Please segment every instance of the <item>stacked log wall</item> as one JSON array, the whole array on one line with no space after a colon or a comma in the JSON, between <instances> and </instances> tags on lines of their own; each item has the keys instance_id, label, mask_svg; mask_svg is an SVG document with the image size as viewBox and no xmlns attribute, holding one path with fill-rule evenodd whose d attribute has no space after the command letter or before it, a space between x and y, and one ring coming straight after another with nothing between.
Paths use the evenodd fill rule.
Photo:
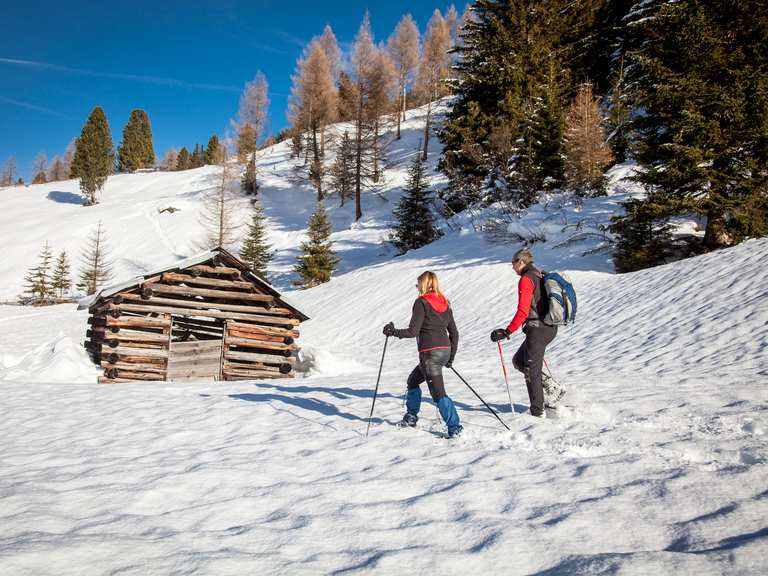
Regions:
<instances>
[{"instance_id":1,"label":"stacked log wall","mask_svg":"<svg viewBox=\"0 0 768 576\"><path fill-rule=\"evenodd\" d=\"M293 378L299 320L289 308L281 307L274 295L260 292L254 283L243 278L239 269L220 265L197 265L185 269L166 272L145 280L142 284L100 301L92 310L90 340L86 344L95 361L105 367L104 383L131 380L172 380L173 374L168 374L168 361L174 342L188 342L217 340L223 343L220 378L228 380L250 378Z\"/></svg>"},{"instance_id":2,"label":"stacked log wall","mask_svg":"<svg viewBox=\"0 0 768 576\"><path fill-rule=\"evenodd\" d=\"M224 335L222 374L225 380L238 380L260 378L293 378L297 348L295 341L299 334L297 330L267 326L262 326L231 321L227 321Z\"/></svg>"},{"instance_id":3,"label":"stacked log wall","mask_svg":"<svg viewBox=\"0 0 768 576\"><path fill-rule=\"evenodd\" d=\"M170 315L146 316L115 314L108 304L94 311L94 318L104 317L105 326L95 341L92 334L91 340L99 349L99 354L95 361L104 368L104 375L98 379L102 383L111 383L128 380L161 381L166 379L171 327L171 319Z\"/></svg>"}]
</instances>

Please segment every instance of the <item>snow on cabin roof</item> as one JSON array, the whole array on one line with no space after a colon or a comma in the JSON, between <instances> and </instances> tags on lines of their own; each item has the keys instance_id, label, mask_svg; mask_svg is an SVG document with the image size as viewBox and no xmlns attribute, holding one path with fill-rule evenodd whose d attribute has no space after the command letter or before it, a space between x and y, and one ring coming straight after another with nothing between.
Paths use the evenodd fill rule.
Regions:
<instances>
[{"instance_id":1,"label":"snow on cabin roof","mask_svg":"<svg viewBox=\"0 0 768 576\"><path fill-rule=\"evenodd\" d=\"M106 287L94 294L79 300L78 305L78 310L87 309L100 300L111 296L139 285L148 277L155 276L172 270L185 269L208 261L218 256L223 256L226 260L230 260L232 264L236 264L247 277L251 281L263 288L276 297L279 301L298 315L302 321L310 319L284 297L279 292L276 288L260 277L250 272L242 261L224 249L219 248L204 252L188 258L180 260L169 266L147 272L122 283Z\"/></svg>"}]
</instances>

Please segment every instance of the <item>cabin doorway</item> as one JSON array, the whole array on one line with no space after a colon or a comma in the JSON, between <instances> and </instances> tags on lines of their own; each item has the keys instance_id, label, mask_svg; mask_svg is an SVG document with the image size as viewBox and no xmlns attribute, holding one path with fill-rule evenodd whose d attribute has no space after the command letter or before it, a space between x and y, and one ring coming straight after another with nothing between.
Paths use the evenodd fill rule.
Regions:
<instances>
[{"instance_id":1,"label":"cabin doorway","mask_svg":"<svg viewBox=\"0 0 768 576\"><path fill-rule=\"evenodd\" d=\"M167 381L216 381L221 379L222 367L223 329L220 333L210 327L205 327L205 331L201 330L199 326L195 326L196 330L191 331L188 319L173 316L167 370Z\"/></svg>"}]
</instances>

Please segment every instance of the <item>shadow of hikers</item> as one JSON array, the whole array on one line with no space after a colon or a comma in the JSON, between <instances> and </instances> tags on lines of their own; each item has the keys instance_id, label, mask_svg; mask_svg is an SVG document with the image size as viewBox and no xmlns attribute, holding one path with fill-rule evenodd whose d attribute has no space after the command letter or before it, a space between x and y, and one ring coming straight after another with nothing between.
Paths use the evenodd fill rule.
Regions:
<instances>
[{"instance_id":1,"label":"shadow of hikers","mask_svg":"<svg viewBox=\"0 0 768 576\"><path fill-rule=\"evenodd\" d=\"M288 386L264 383L255 383L256 387L269 389L290 394L325 393L340 399L346 399L350 397L366 398L373 399L373 388L367 389L355 389L347 387L297 386ZM451 396L456 407L462 410L470 412L486 412L490 415L487 409L482 404L472 405L459 401L453 396ZM500 413L510 413L509 403L500 404L488 403L492 408ZM378 399L393 398L402 402L403 394L394 395L388 392L384 393L380 392L377 397ZM423 402L432 403L425 385L422 385ZM527 410L529 406L515 403L515 409L518 414Z\"/></svg>"},{"instance_id":2,"label":"shadow of hikers","mask_svg":"<svg viewBox=\"0 0 768 576\"><path fill-rule=\"evenodd\" d=\"M254 402L268 402L277 401L282 402L288 405L319 413L328 416L338 416L350 420L363 422L367 422L367 417L362 417L358 415L341 411L336 405L314 398L299 398L288 395L274 394L255 394L246 393L230 395L228 396L233 399ZM378 422L375 417L372 422Z\"/></svg>"},{"instance_id":3,"label":"shadow of hikers","mask_svg":"<svg viewBox=\"0 0 768 576\"><path fill-rule=\"evenodd\" d=\"M58 203L72 204L79 205L83 205L84 201L83 196L69 192L57 191L52 191L47 194L48 199Z\"/></svg>"}]
</instances>

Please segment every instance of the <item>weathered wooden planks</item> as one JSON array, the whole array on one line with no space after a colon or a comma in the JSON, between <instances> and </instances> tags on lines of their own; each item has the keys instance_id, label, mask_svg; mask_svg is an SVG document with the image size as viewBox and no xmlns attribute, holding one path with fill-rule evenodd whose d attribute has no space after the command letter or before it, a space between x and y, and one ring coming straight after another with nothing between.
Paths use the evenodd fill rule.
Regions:
<instances>
[{"instance_id":1,"label":"weathered wooden planks","mask_svg":"<svg viewBox=\"0 0 768 576\"><path fill-rule=\"evenodd\" d=\"M171 294L192 297L198 296L212 298L259 302L273 302L275 298L271 295L209 289L181 286L158 284L151 285L152 292L158 294Z\"/></svg>"},{"instance_id":2,"label":"weathered wooden planks","mask_svg":"<svg viewBox=\"0 0 768 576\"><path fill-rule=\"evenodd\" d=\"M100 363L101 366L107 369L111 368L115 368L119 370L137 371L161 374L165 374L167 370L164 365L154 364L148 364L129 362L122 362L118 361L113 363L103 359Z\"/></svg>"},{"instance_id":3,"label":"weathered wooden planks","mask_svg":"<svg viewBox=\"0 0 768 576\"><path fill-rule=\"evenodd\" d=\"M141 327L144 328L153 328L170 329L171 325L170 319L146 317L144 316L121 316L117 318L111 317L106 317L106 326L111 326L131 328Z\"/></svg>"},{"instance_id":4,"label":"weathered wooden planks","mask_svg":"<svg viewBox=\"0 0 768 576\"><path fill-rule=\"evenodd\" d=\"M250 333L284 337L289 336L295 338L299 338L299 332L294 329L290 330L273 326L263 326L251 324L247 324L234 321L228 321L227 324L228 329L233 330L241 331L246 333Z\"/></svg>"},{"instance_id":5,"label":"weathered wooden planks","mask_svg":"<svg viewBox=\"0 0 768 576\"><path fill-rule=\"evenodd\" d=\"M268 342L249 338L241 338L230 336L227 340L227 344L230 346L260 348L268 350L285 351L293 351L297 349L296 345L289 344Z\"/></svg>"},{"instance_id":6,"label":"weathered wooden planks","mask_svg":"<svg viewBox=\"0 0 768 576\"><path fill-rule=\"evenodd\" d=\"M171 283L176 282L199 286L208 286L232 289L245 290L252 293L255 289L254 285L250 282L239 280L232 280L190 275L181 273L167 272L162 274L162 281Z\"/></svg>"},{"instance_id":7,"label":"weathered wooden planks","mask_svg":"<svg viewBox=\"0 0 768 576\"><path fill-rule=\"evenodd\" d=\"M139 294L133 294L127 293L122 295L122 301L128 301L141 302L147 305L167 305L188 308L192 308L204 310L218 310L272 315L279 316L290 316L291 312L286 308L266 308L259 306L252 306L233 304L219 303L202 300L186 300L175 298L166 298L155 296L151 296L147 298Z\"/></svg>"},{"instance_id":8,"label":"weathered wooden planks","mask_svg":"<svg viewBox=\"0 0 768 576\"><path fill-rule=\"evenodd\" d=\"M271 372L255 370L232 370L224 372L224 374L227 380L250 380L267 378L271 379L280 378L292 378L293 374L285 374L278 372Z\"/></svg>"},{"instance_id":9,"label":"weathered wooden planks","mask_svg":"<svg viewBox=\"0 0 768 576\"><path fill-rule=\"evenodd\" d=\"M275 355L254 353L250 352L244 352L228 350L225 354L226 359L239 360L243 360L255 362L261 362L269 364L278 364L287 363L293 365L296 361L295 357L287 357Z\"/></svg>"},{"instance_id":10,"label":"weathered wooden planks","mask_svg":"<svg viewBox=\"0 0 768 576\"><path fill-rule=\"evenodd\" d=\"M213 318L249 320L253 322L257 322L270 325L285 326L294 326L299 324L299 320L294 318L289 318L273 317L260 315L212 310L200 310L188 308L164 306L158 306L131 304L123 304L117 305L111 304L109 308L111 312L119 314L123 311L150 313L154 312L182 316L199 316ZM121 319L122 315L117 317Z\"/></svg>"},{"instance_id":11,"label":"weathered wooden planks","mask_svg":"<svg viewBox=\"0 0 768 576\"><path fill-rule=\"evenodd\" d=\"M209 274L240 277L241 273L239 269L230 267L218 266L196 265L189 268L188 270L200 274Z\"/></svg>"}]
</instances>

